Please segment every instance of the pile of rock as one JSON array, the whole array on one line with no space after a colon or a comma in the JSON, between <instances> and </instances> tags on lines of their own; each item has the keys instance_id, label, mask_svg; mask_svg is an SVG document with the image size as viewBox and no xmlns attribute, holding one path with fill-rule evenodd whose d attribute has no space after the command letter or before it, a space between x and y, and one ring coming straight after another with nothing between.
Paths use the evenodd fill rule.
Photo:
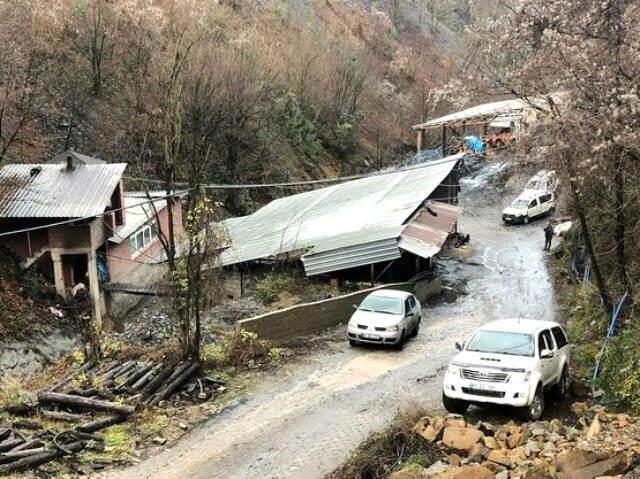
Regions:
<instances>
[{"instance_id":1,"label":"pile of rock","mask_svg":"<svg viewBox=\"0 0 640 479\"><path fill-rule=\"evenodd\" d=\"M448 455L447 459L436 463L427 468L413 465L391 474L390 479L501 479L520 478L524 479L565 478L587 479L606 476L629 477L639 477L632 472L627 476L621 476L632 469L640 455L640 420L625 414L610 414L601 406L588 407L585 403L574 403L572 409L577 418L567 423L556 419L518 425L513 422L497 426L484 422L470 424L461 416L451 415L444 417L424 417L412 429L425 440L443 449Z\"/></svg>"}]
</instances>

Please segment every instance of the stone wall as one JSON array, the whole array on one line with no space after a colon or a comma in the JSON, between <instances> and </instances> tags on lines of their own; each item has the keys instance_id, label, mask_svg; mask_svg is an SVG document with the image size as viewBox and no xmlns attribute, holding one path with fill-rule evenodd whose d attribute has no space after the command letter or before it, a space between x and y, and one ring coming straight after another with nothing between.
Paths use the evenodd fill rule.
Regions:
<instances>
[{"instance_id":1,"label":"stone wall","mask_svg":"<svg viewBox=\"0 0 640 479\"><path fill-rule=\"evenodd\" d=\"M236 324L238 329L254 332L261 338L279 341L285 341L301 336L317 333L336 325L346 323L353 312L353 304L358 305L370 292L382 289L396 289L415 293L419 301L423 302L429 297L439 294L441 286L440 280L415 283L401 283L391 284L359 291L338 297L311 303L302 304L240 321Z\"/></svg>"}]
</instances>

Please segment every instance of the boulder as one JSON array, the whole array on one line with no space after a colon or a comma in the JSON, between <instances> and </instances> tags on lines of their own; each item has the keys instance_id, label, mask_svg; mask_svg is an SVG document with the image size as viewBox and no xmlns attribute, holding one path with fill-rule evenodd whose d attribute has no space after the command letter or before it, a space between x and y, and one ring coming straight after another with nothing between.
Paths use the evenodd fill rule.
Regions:
<instances>
[{"instance_id":1,"label":"boulder","mask_svg":"<svg viewBox=\"0 0 640 479\"><path fill-rule=\"evenodd\" d=\"M487 460L501 465L507 467L512 467L512 461L506 450L491 450L487 456Z\"/></svg>"},{"instance_id":2,"label":"boulder","mask_svg":"<svg viewBox=\"0 0 640 479\"><path fill-rule=\"evenodd\" d=\"M499 449L500 447L498 443L494 437L489 436L485 436L484 438L483 436L483 442L485 446L486 447L490 449Z\"/></svg>"},{"instance_id":3,"label":"boulder","mask_svg":"<svg viewBox=\"0 0 640 479\"><path fill-rule=\"evenodd\" d=\"M587 432L587 439L593 439L599 435L602 429L602 428L600 420L599 415L595 415L593 419Z\"/></svg>"},{"instance_id":4,"label":"boulder","mask_svg":"<svg viewBox=\"0 0 640 479\"><path fill-rule=\"evenodd\" d=\"M404 468L389 475L389 479L423 479L423 473L425 470L423 467L416 464L412 464Z\"/></svg>"},{"instance_id":5,"label":"boulder","mask_svg":"<svg viewBox=\"0 0 640 479\"><path fill-rule=\"evenodd\" d=\"M452 471L453 472L452 479L492 479L495 477L494 473L490 470L478 464L462 466Z\"/></svg>"},{"instance_id":6,"label":"boulder","mask_svg":"<svg viewBox=\"0 0 640 479\"><path fill-rule=\"evenodd\" d=\"M413 429L413 430L429 442L434 442L438 440L441 432L443 431L445 422L443 418L439 417L429 418L431 417L422 417L416 424Z\"/></svg>"},{"instance_id":7,"label":"boulder","mask_svg":"<svg viewBox=\"0 0 640 479\"><path fill-rule=\"evenodd\" d=\"M445 445L454 449L459 450L470 451L476 443L480 442L484 436L482 432L475 428L471 427L463 427L451 426L444 429L443 441Z\"/></svg>"},{"instance_id":8,"label":"boulder","mask_svg":"<svg viewBox=\"0 0 640 479\"><path fill-rule=\"evenodd\" d=\"M446 416L444 420L444 424L445 428L448 427L466 427L467 425L465 420L463 416L455 414L450 414Z\"/></svg>"},{"instance_id":9,"label":"boulder","mask_svg":"<svg viewBox=\"0 0 640 479\"><path fill-rule=\"evenodd\" d=\"M578 417L584 416L588 410L590 408L589 407L586 402L574 402L571 406L570 408L573 413L574 414Z\"/></svg>"},{"instance_id":10,"label":"boulder","mask_svg":"<svg viewBox=\"0 0 640 479\"><path fill-rule=\"evenodd\" d=\"M598 477L609 475L615 475L624 473L627 469L629 465L627 458L624 453L619 453L611 457L600 461L599 461L578 469L572 470L563 470L564 476L563 474L564 479L592 479Z\"/></svg>"},{"instance_id":11,"label":"boulder","mask_svg":"<svg viewBox=\"0 0 640 479\"><path fill-rule=\"evenodd\" d=\"M438 477L442 473L450 469L450 466L441 461L438 461L422 471L422 479L429 479Z\"/></svg>"},{"instance_id":12,"label":"boulder","mask_svg":"<svg viewBox=\"0 0 640 479\"><path fill-rule=\"evenodd\" d=\"M452 454L448 456L447 460L450 465L455 467L459 467L462 463L462 459L459 455L455 454Z\"/></svg>"}]
</instances>

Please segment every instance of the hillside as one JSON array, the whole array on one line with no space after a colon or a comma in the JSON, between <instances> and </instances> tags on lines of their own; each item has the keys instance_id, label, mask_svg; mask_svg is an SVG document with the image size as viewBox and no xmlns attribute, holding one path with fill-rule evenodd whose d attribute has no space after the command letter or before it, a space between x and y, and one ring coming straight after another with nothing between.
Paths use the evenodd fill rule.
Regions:
<instances>
[{"instance_id":1,"label":"hillside","mask_svg":"<svg viewBox=\"0 0 640 479\"><path fill-rule=\"evenodd\" d=\"M158 165L164 156L162 132L170 120L168 105L175 105L181 116L179 154L185 157L208 156L207 181L231 182L276 181L322 177L375 169L391 162L414 141L409 126L430 112L449 107L436 90L459 73L467 53L463 30L472 20L475 2L465 0L425 1L274 0L254 2L218 0L128 1L34 1L2 0L0 4L4 27L0 35L0 53L5 61L0 68L0 86L6 99L0 118L0 161L38 162L69 147L107 160L128 162L130 176L161 177ZM166 88L176 65L179 60L183 80L176 98L169 97ZM230 208L239 213L255 207L253 194L231 198Z\"/></svg>"}]
</instances>

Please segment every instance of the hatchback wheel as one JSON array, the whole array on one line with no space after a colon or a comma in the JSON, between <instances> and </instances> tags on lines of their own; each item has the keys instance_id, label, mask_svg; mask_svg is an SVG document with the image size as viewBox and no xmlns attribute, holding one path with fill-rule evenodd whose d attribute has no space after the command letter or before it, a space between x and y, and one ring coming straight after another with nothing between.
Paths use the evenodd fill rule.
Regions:
<instances>
[{"instance_id":1,"label":"hatchback wheel","mask_svg":"<svg viewBox=\"0 0 640 479\"><path fill-rule=\"evenodd\" d=\"M352 347L357 347L358 345L357 341L352 339L349 339L349 345Z\"/></svg>"},{"instance_id":2,"label":"hatchback wheel","mask_svg":"<svg viewBox=\"0 0 640 479\"><path fill-rule=\"evenodd\" d=\"M528 224L529 222L529 216L527 215L525 216L524 216L523 220L523 224Z\"/></svg>"},{"instance_id":3,"label":"hatchback wheel","mask_svg":"<svg viewBox=\"0 0 640 479\"><path fill-rule=\"evenodd\" d=\"M545 405L544 395L542 385L539 385L534 396L530 405L524 408L523 412L524 420L531 422L539 420L543 413Z\"/></svg>"},{"instance_id":4,"label":"hatchback wheel","mask_svg":"<svg viewBox=\"0 0 640 479\"><path fill-rule=\"evenodd\" d=\"M443 404L447 412L454 414L464 414L467 410L469 406L469 403L465 401L447 397L443 392L442 398Z\"/></svg>"},{"instance_id":5,"label":"hatchback wheel","mask_svg":"<svg viewBox=\"0 0 640 479\"><path fill-rule=\"evenodd\" d=\"M404 330L402 330L399 340L395 345L395 348L398 350L402 350L404 346L406 339Z\"/></svg>"},{"instance_id":6,"label":"hatchback wheel","mask_svg":"<svg viewBox=\"0 0 640 479\"><path fill-rule=\"evenodd\" d=\"M418 335L420 327L420 321L418 321L411 335L412 337L416 337Z\"/></svg>"}]
</instances>

